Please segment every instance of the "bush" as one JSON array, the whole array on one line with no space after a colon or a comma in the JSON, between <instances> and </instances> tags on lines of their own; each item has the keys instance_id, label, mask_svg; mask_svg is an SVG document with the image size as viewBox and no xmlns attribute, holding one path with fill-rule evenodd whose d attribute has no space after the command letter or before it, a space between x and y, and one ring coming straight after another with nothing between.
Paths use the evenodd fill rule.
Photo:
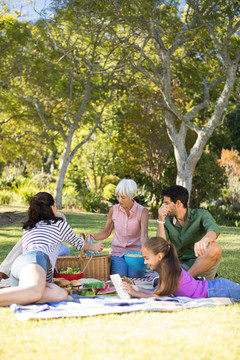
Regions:
<instances>
[{"instance_id":1,"label":"bush","mask_svg":"<svg viewBox=\"0 0 240 360\"><path fill-rule=\"evenodd\" d=\"M49 188L51 183L55 183L55 177L49 174L37 174L39 175L35 175L30 181L30 183L34 184L36 186L41 189L47 189Z\"/></svg>"},{"instance_id":2,"label":"bush","mask_svg":"<svg viewBox=\"0 0 240 360\"><path fill-rule=\"evenodd\" d=\"M89 191L82 194L81 195L81 201L83 209L88 212L102 212L106 213L107 210L108 212L108 206L107 204L103 202L103 198L101 194L97 193L93 193Z\"/></svg>"},{"instance_id":3,"label":"bush","mask_svg":"<svg viewBox=\"0 0 240 360\"><path fill-rule=\"evenodd\" d=\"M18 190L18 194L20 198L21 202L21 204L26 205L28 205L32 197L38 192L39 192L38 189L37 189L34 187L29 186L29 187L26 186L25 188L25 186L19 189Z\"/></svg>"},{"instance_id":4,"label":"bush","mask_svg":"<svg viewBox=\"0 0 240 360\"><path fill-rule=\"evenodd\" d=\"M10 192L6 190L1 190L0 193L0 204L2 204L7 205L11 203L12 199L12 197L11 192Z\"/></svg>"},{"instance_id":5,"label":"bush","mask_svg":"<svg viewBox=\"0 0 240 360\"><path fill-rule=\"evenodd\" d=\"M112 184L109 184L105 186L103 190L103 195L104 199L109 200L110 200L110 198L114 196L115 192L116 185Z\"/></svg>"},{"instance_id":6,"label":"bush","mask_svg":"<svg viewBox=\"0 0 240 360\"><path fill-rule=\"evenodd\" d=\"M69 209L73 208L81 210L83 210L81 199L78 191L76 191L74 187L66 187L68 188L64 188L64 191L62 197L62 204L64 208L69 208Z\"/></svg>"},{"instance_id":7,"label":"bush","mask_svg":"<svg viewBox=\"0 0 240 360\"><path fill-rule=\"evenodd\" d=\"M240 207L238 207L230 205L215 205L207 204L203 205L203 203L201 207L205 208L209 211L216 221L218 225L227 226L240 227Z\"/></svg>"},{"instance_id":8,"label":"bush","mask_svg":"<svg viewBox=\"0 0 240 360\"><path fill-rule=\"evenodd\" d=\"M190 208L198 208L201 202L205 201L209 199L216 199L222 195L222 190L227 181L224 171L218 164L216 160L216 156L213 154L204 152L195 169L193 179L190 203Z\"/></svg>"}]
</instances>

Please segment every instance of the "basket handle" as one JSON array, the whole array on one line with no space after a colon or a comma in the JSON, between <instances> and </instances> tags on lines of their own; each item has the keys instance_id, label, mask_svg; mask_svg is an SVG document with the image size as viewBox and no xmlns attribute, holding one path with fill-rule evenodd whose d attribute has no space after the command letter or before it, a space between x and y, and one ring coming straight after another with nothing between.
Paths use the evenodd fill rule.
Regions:
<instances>
[{"instance_id":1,"label":"basket handle","mask_svg":"<svg viewBox=\"0 0 240 360\"><path fill-rule=\"evenodd\" d=\"M79 253L79 258L86 258L85 251L86 250L80 250ZM93 255L91 255L91 258L90 256L85 266L82 271L84 273L85 270L89 264L92 259ZM87 241L87 234L86 236L83 232L82 234L81 232L80 237L83 237L85 242Z\"/></svg>"},{"instance_id":2,"label":"basket handle","mask_svg":"<svg viewBox=\"0 0 240 360\"><path fill-rule=\"evenodd\" d=\"M83 274L85 270L89 264L92 259L92 255L88 260L83 270L82 269Z\"/></svg>"},{"instance_id":3,"label":"basket handle","mask_svg":"<svg viewBox=\"0 0 240 360\"><path fill-rule=\"evenodd\" d=\"M79 253L79 257L82 258L86 257L85 252L85 250L80 250ZM80 235L78 235L84 239L84 242L86 242L86 235L84 233L80 233Z\"/></svg>"},{"instance_id":4,"label":"basket handle","mask_svg":"<svg viewBox=\"0 0 240 360\"><path fill-rule=\"evenodd\" d=\"M83 234L85 233L81 233L79 236L83 238L86 244L88 237L90 237L90 234L89 233ZM83 249L79 251L79 257L82 258L86 258L87 255L86 254L84 249ZM92 251L91 251L92 253L94 252ZM91 256L92 258L92 255Z\"/></svg>"}]
</instances>

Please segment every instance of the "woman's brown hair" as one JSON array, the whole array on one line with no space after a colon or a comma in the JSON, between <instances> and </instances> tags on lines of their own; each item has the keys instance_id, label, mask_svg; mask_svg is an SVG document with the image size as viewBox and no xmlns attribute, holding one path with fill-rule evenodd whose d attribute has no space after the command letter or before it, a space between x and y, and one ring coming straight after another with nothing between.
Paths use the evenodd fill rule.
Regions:
<instances>
[{"instance_id":1,"label":"woman's brown hair","mask_svg":"<svg viewBox=\"0 0 240 360\"><path fill-rule=\"evenodd\" d=\"M169 296L173 294L177 290L182 269L178 258L176 250L173 244L160 237L153 237L145 242L144 247L152 251L156 255L163 252L164 256L157 266L156 270L159 274L159 279L158 286L154 293L159 296Z\"/></svg>"},{"instance_id":2,"label":"woman's brown hair","mask_svg":"<svg viewBox=\"0 0 240 360\"><path fill-rule=\"evenodd\" d=\"M46 192L40 192L33 196L34 197L30 200L29 205L30 205L28 211L28 220L24 223L23 224L23 229L31 229L35 227L36 223L42 220L49 224L52 222L50 221L56 222L59 220L64 220L60 217L55 217L51 207L52 206L54 205L54 200L51 194L50 194Z\"/></svg>"}]
</instances>

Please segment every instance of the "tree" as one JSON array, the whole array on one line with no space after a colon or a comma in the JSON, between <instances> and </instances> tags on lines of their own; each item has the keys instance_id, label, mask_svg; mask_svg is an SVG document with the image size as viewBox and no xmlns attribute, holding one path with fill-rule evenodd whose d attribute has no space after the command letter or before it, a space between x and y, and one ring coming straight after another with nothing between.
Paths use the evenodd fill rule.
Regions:
<instances>
[{"instance_id":1,"label":"tree","mask_svg":"<svg viewBox=\"0 0 240 360\"><path fill-rule=\"evenodd\" d=\"M138 184L144 186L151 194L151 200L152 204L158 204L161 196L161 187L163 180L165 171L168 164L168 157L171 146L169 139L168 139L161 109L157 109L152 105L147 103L149 96L148 92L145 92L143 79L141 84L135 85L134 96L139 96L147 102L128 102L126 91L121 94L120 100L115 110L116 116L118 119L118 130L112 138L112 141L117 151L119 157L122 161L121 169L118 169L118 174L121 178L127 175L136 180Z\"/></svg>"},{"instance_id":2,"label":"tree","mask_svg":"<svg viewBox=\"0 0 240 360\"><path fill-rule=\"evenodd\" d=\"M186 10L182 10L177 1L161 1L141 0L137 2L122 1L111 3L117 16L116 21L120 22L122 31L115 32L116 42L122 45L124 59L128 58L129 62L134 70L142 73L150 83L149 92L159 93L158 100L153 99L149 104L164 108L165 121L169 137L173 145L177 168L177 183L186 187L191 192L193 173L207 143L214 131L219 125L228 106L229 99L234 89L240 59L239 16L239 1L222 0L218 2L201 0L188 0L182 3L186 4ZM187 149L188 137L192 138L192 146ZM130 98L134 101L143 99L132 98L130 92Z\"/></svg>"},{"instance_id":3,"label":"tree","mask_svg":"<svg viewBox=\"0 0 240 360\"><path fill-rule=\"evenodd\" d=\"M240 189L240 161L239 152L236 150L230 149L232 150L222 149L221 159L220 157L219 162L219 163L222 168L224 168L228 179L228 184L226 188L226 191L225 198L229 202L234 205L239 205L240 201L239 191Z\"/></svg>"},{"instance_id":4,"label":"tree","mask_svg":"<svg viewBox=\"0 0 240 360\"><path fill-rule=\"evenodd\" d=\"M66 172L69 164L80 147L88 141L96 130L101 128L101 122L105 109L111 98L112 90L114 86L114 71L119 70L118 59L111 44L108 40L108 31L105 19L101 19L92 11L91 6L95 6L94 1L80 4L76 1L73 6L62 7L61 2L56 2L57 6L54 7L55 14L53 18L40 20L35 24L29 25L31 33L26 47L17 53L17 68L14 77L8 86L16 98L31 109L32 116L29 121L32 126L34 120L39 124L40 119L42 131L56 137L55 141L58 145L58 150L62 153L59 165L59 170L54 194L58 209L62 208L62 191Z\"/></svg>"}]
</instances>

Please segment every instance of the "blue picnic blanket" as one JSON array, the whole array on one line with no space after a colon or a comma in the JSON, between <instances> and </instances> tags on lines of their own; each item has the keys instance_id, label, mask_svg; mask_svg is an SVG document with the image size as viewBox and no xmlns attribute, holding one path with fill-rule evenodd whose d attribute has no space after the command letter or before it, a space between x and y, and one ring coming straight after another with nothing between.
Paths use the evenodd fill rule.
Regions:
<instances>
[{"instance_id":1,"label":"blue picnic blanket","mask_svg":"<svg viewBox=\"0 0 240 360\"><path fill-rule=\"evenodd\" d=\"M58 302L54 302L43 304L21 305L13 304L10 307L14 312L19 320L52 318L67 317L83 317L103 314L118 313L124 313L144 311L174 311L191 308L210 306L229 305L234 303L233 299L225 298L215 298L193 299L183 297L143 298L136 298L128 300L122 300L116 296L88 297L82 297L78 295L70 295L68 301Z\"/></svg>"}]
</instances>

